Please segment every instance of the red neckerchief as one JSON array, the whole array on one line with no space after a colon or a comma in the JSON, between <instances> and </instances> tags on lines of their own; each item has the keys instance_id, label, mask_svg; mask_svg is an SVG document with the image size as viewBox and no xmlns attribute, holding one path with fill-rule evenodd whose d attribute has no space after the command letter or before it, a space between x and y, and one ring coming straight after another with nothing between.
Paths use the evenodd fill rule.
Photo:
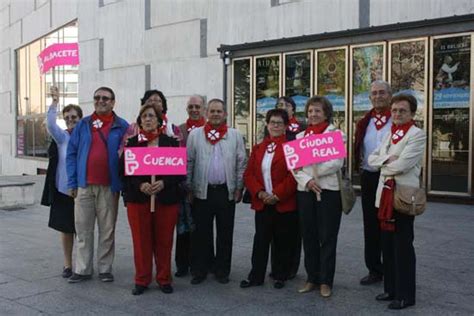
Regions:
<instances>
[{"instance_id":1,"label":"red neckerchief","mask_svg":"<svg viewBox=\"0 0 474 316\"><path fill-rule=\"evenodd\" d=\"M320 134L324 132L329 125L329 123L325 121L315 125L309 125L306 129L304 135L305 136L306 136L314 134Z\"/></svg>"},{"instance_id":2,"label":"red neckerchief","mask_svg":"<svg viewBox=\"0 0 474 316\"><path fill-rule=\"evenodd\" d=\"M113 121L114 117L113 112L109 114L103 115L98 115L95 111L92 115L91 120L93 129L91 130L96 131L102 128L104 124L107 125L111 123Z\"/></svg>"},{"instance_id":3,"label":"red neckerchief","mask_svg":"<svg viewBox=\"0 0 474 316\"><path fill-rule=\"evenodd\" d=\"M211 126L208 121L204 126L204 130L205 136L209 142L213 145L214 145L223 138L226 133L228 128L226 124L224 123L220 125L217 129Z\"/></svg>"},{"instance_id":4,"label":"red neckerchief","mask_svg":"<svg viewBox=\"0 0 474 316\"><path fill-rule=\"evenodd\" d=\"M294 115L290 120L289 118L289 124L287 128L290 132L296 133L300 131L300 125Z\"/></svg>"},{"instance_id":5,"label":"red neckerchief","mask_svg":"<svg viewBox=\"0 0 474 316\"><path fill-rule=\"evenodd\" d=\"M365 136L366 130L371 118L371 111L370 111L365 114L363 118L358 121L356 125L355 135L354 156L355 170L359 169L360 164L361 160L361 154L363 141Z\"/></svg>"},{"instance_id":6,"label":"red neckerchief","mask_svg":"<svg viewBox=\"0 0 474 316\"><path fill-rule=\"evenodd\" d=\"M187 119L186 124L187 132L189 133L194 129L202 126L206 123L204 118L202 116L201 118L197 120L193 120L190 118Z\"/></svg>"},{"instance_id":7,"label":"red neckerchief","mask_svg":"<svg viewBox=\"0 0 474 316\"><path fill-rule=\"evenodd\" d=\"M392 144L396 144L405 136L407 132L410 128L415 122L412 120L404 124L400 125L398 125L392 124L391 131L391 140Z\"/></svg>"},{"instance_id":8,"label":"red neckerchief","mask_svg":"<svg viewBox=\"0 0 474 316\"><path fill-rule=\"evenodd\" d=\"M168 120L166 116L167 115L163 113L161 116L162 120L162 124L160 128L159 128L161 132L162 132L166 134L167 124L168 124Z\"/></svg>"},{"instance_id":9,"label":"red neckerchief","mask_svg":"<svg viewBox=\"0 0 474 316\"><path fill-rule=\"evenodd\" d=\"M278 146L287 141L286 136L285 134L277 137L273 137L269 136L264 139L262 143L262 145L266 148L266 152L269 153L274 153Z\"/></svg>"},{"instance_id":10,"label":"red neckerchief","mask_svg":"<svg viewBox=\"0 0 474 316\"><path fill-rule=\"evenodd\" d=\"M73 129L67 129L66 132L67 130L68 134L72 134Z\"/></svg>"},{"instance_id":11,"label":"red neckerchief","mask_svg":"<svg viewBox=\"0 0 474 316\"><path fill-rule=\"evenodd\" d=\"M381 230L383 231L394 232L395 230L395 223L393 217L393 201L394 195L395 183L394 179L389 179L385 181L381 195L379 208L377 216L379 221Z\"/></svg>"},{"instance_id":12,"label":"red neckerchief","mask_svg":"<svg viewBox=\"0 0 474 316\"><path fill-rule=\"evenodd\" d=\"M150 142L158 138L161 133L161 130L159 129L156 130L151 132L147 132L142 129L140 129L138 136L138 141L139 143L146 142Z\"/></svg>"},{"instance_id":13,"label":"red neckerchief","mask_svg":"<svg viewBox=\"0 0 474 316\"><path fill-rule=\"evenodd\" d=\"M386 110L382 112L378 113L374 110L376 109L372 109L370 112L371 114L371 118L373 118L376 129L379 130L383 128L388 122L391 116L391 114L390 110Z\"/></svg>"}]
</instances>

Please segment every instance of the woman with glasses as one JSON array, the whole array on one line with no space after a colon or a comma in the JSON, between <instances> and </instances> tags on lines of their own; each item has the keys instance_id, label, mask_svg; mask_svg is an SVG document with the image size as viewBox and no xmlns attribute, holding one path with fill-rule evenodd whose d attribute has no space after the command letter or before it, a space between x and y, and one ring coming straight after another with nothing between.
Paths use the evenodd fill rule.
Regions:
<instances>
[{"instance_id":1,"label":"woman with glasses","mask_svg":"<svg viewBox=\"0 0 474 316\"><path fill-rule=\"evenodd\" d=\"M287 168L282 144L286 141L285 131L288 124L288 113L282 109L272 109L266 113L266 124L269 134L261 143L254 146L244 174L244 182L251 196L251 208L255 210L255 231L252 255L252 268L247 279L240 282L240 288L262 285L264 281L268 259L270 243L273 243L272 254L274 260L273 271L274 287L278 289L283 288L290 272L292 255L291 248L296 235L297 225L296 200L295 196L296 188L296 183L291 173Z\"/></svg>"},{"instance_id":2,"label":"woman with glasses","mask_svg":"<svg viewBox=\"0 0 474 316\"><path fill-rule=\"evenodd\" d=\"M304 130L303 124L296 119L296 104L292 98L287 96L283 96L278 99L275 108L283 109L287 111L289 119L289 122L286 131L286 135L288 140L294 140L297 134L303 130Z\"/></svg>"},{"instance_id":3,"label":"woman with glasses","mask_svg":"<svg viewBox=\"0 0 474 316\"><path fill-rule=\"evenodd\" d=\"M336 249L342 211L339 182L337 174L343 166L343 159L335 159L324 162L313 164L294 171L294 175L297 182L297 201L303 239L304 261L307 274L307 280L303 288L298 291L301 293L311 292L319 285L320 295L325 298L331 296L336 264ZM333 109L332 105L327 98L320 96L314 96L308 100L305 106L305 112L307 119L308 127L295 137L298 139L315 134L321 134L338 131L332 123Z\"/></svg>"},{"instance_id":4,"label":"woman with glasses","mask_svg":"<svg viewBox=\"0 0 474 316\"><path fill-rule=\"evenodd\" d=\"M75 228L74 223L74 199L68 195L67 182L66 161L66 153L69 140L73 129L76 125L83 115L82 110L79 106L71 104L64 107L62 111L63 119L65 120L67 130L63 130L56 122L58 109L59 93L57 87L51 87L51 91L52 103L49 108L47 115L47 129L52 138L51 144L48 150L49 161L45 183L42 197L41 204L46 206L50 206L50 214L48 226L60 232L64 257L64 262L62 276L64 278L69 278L72 274L72 257Z\"/></svg>"},{"instance_id":5,"label":"woman with glasses","mask_svg":"<svg viewBox=\"0 0 474 316\"><path fill-rule=\"evenodd\" d=\"M171 256L173 241L173 234L177 219L179 207L179 200L184 197L178 184L184 180L184 176L156 176L156 181L152 181L151 176L126 176L124 172L124 158L122 153L120 171L124 184L123 196L126 203L128 218L132 234L134 252L135 272L135 286L132 291L132 295L141 295L152 281L153 263L153 256L156 264L156 280L162 292L168 294L173 292L171 272ZM178 147L178 142L164 133L162 128L162 117L156 106L149 104L141 107L137 121L139 128L138 134L128 139L125 149L131 147ZM152 213L150 199L155 197L155 207Z\"/></svg>"},{"instance_id":6,"label":"woman with glasses","mask_svg":"<svg viewBox=\"0 0 474 316\"><path fill-rule=\"evenodd\" d=\"M402 185L419 188L420 184L421 165L426 145L426 135L423 130L415 126L414 118L417 110L417 101L415 97L405 94L399 94L391 99L391 110L392 124L391 131L382 141L380 145L369 157L368 162L372 167L380 169L380 174L375 205L378 209L378 217L382 234L382 250L384 270L384 293L375 296L377 301L391 301L387 308L392 309L402 309L415 304L416 278L416 259L413 245L414 235L414 216L402 214L393 207L393 192L397 185Z\"/></svg>"}]
</instances>

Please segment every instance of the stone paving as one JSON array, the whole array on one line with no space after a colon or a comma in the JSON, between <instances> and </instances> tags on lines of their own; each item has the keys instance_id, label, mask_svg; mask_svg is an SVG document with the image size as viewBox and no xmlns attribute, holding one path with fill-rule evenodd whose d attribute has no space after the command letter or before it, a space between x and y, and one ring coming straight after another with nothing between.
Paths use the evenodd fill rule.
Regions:
<instances>
[{"instance_id":1,"label":"stone paving","mask_svg":"<svg viewBox=\"0 0 474 316\"><path fill-rule=\"evenodd\" d=\"M124 208L120 208L116 234L116 257L114 267L115 282L106 284L99 281L96 276L90 281L78 284L68 284L60 275L62 267L62 257L58 233L47 227L49 209L37 204L22 210L12 211L0 210L0 315L96 315L127 315L188 314L203 315L215 314L238 315L293 315L303 314L320 315L374 315L399 313L386 309L386 303L375 302L374 297L383 291L382 285L364 287L359 285L359 279L366 274L363 255L362 215L359 201L350 216L343 216L339 237L335 283L332 297L324 300L315 292L298 295L297 290L305 281L305 272L302 264L296 279L288 282L285 288L276 291L268 279L263 287L240 289L239 282L246 277L249 270L254 225L253 214L246 205L239 204L236 214L231 282L225 285L217 283L211 276L201 285L189 285L190 277L174 279L175 292L170 295L162 294L155 285L142 296L131 296L133 282L133 259L130 233ZM407 314L434 315L474 315L474 207L470 205L459 205L436 203L429 203L426 213L415 220L415 245L417 256L417 305L402 311ZM38 184L36 191L39 197L40 188Z\"/></svg>"}]
</instances>

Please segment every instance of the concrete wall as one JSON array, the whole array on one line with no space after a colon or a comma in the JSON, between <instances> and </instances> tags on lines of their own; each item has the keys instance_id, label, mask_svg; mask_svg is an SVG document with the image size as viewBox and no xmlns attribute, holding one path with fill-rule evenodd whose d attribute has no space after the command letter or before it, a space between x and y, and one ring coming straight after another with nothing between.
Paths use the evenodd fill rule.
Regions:
<instances>
[{"instance_id":1,"label":"concrete wall","mask_svg":"<svg viewBox=\"0 0 474 316\"><path fill-rule=\"evenodd\" d=\"M172 122L179 123L185 119L184 103L189 95L196 93L205 95L209 98L222 97L222 63L216 50L221 44L234 44L350 29L369 26L411 21L463 14L474 13L474 0L312 0L151 0L0 0L0 121L0 174L34 174L39 166L45 168L46 162L33 159L15 158L16 148L15 120L16 112L15 77L15 50L73 20L78 18L81 64L80 68L79 101L86 114L92 111L92 92L100 85L111 86L117 93L116 112L130 121L134 119L139 108L139 99L146 88L157 88L165 92L169 105L169 116Z\"/></svg>"}]
</instances>

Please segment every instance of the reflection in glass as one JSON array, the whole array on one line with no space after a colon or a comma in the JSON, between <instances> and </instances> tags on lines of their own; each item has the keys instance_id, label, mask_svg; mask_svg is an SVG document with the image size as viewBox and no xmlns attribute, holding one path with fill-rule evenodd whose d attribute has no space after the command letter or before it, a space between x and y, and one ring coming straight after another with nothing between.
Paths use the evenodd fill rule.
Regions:
<instances>
[{"instance_id":1,"label":"reflection in glass","mask_svg":"<svg viewBox=\"0 0 474 316\"><path fill-rule=\"evenodd\" d=\"M256 128L256 143L259 143L263 139L265 123L264 120L267 111L275 107L279 93L280 71L280 56L273 56L269 57L264 57L256 58L255 70L256 76L255 78L256 82L256 112L255 116Z\"/></svg>"},{"instance_id":2,"label":"reflection in glass","mask_svg":"<svg viewBox=\"0 0 474 316\"><path fill-rule=\"evenodd\" d=\"M346 100L345 96L346 92L346 49L337 49L339 50L334 50L318 52L317 61L318 62L317 69L317 93L326 97L331 101L334 111L333 121L336 127L345 132L345 118Z\"/></svg>"},{"instance_id":3,"label":"reflection in glass","mask_svg":"<svg viewBox=\"0 0 474 316\"><path fill-rule=\"evenodd\" d=\"M469 131L470 122L469 117L470 96L471 36L460 36L433 40L433 77L432 142L431 189L438 191L467 192L468 188L469 152L469 145L471 138Z\"/></svg>"},{"instance_id":4,"label":"reflection in glass","mask_svg":"<svg viewBox=\"0 0 474 316\"><path fill-rule=\"evenodd\" d=\"M243 135L246 146L249 150L251 144L249 140L251 124L249 120L250 114L250 105L251 101L250 94L251 90L250 71L250 59L244 59L242 60L235 60L233 63L233 91L234 113L234 125L240 132Z\"/></svg>"},{"instance_id":5,"label":"reflection in glass","mask_svg":"<svg viewBox=\"0 0 474 316\"><path fill-rule=\"evenodd\" d=\"M292 97L296 105L296 112L295 114L298 120L304 122L305 119L304 110L305 105L311 94L311 54L309 53L303 53L287 55L285 57L285 96Z\"/></svg>"}]
</instances>

